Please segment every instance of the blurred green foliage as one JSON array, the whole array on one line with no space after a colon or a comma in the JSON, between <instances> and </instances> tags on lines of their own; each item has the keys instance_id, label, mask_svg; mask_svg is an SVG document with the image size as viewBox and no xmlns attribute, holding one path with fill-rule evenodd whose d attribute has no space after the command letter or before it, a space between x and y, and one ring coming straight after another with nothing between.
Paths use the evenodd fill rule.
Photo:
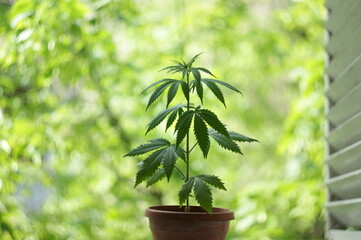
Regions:
<instances>
[{"instance_id":1,"label":"blurred green foliage","mask_svg":"<svg viewBox=\"0 0 361 240\"><path fill-rule=\"evenodd\" d=\"M137 158L121 158L130 148L144 141L144 126L162 106L156 106L145 115L146 95L139 100L138 95L145 86L163 76L156 71L171 60L205 51L201 65L212 68L217 78L231 83L246 94L241 100L228 90L227 111L220 104L217 110L232 128L259 139L262 144L254 144L242 149L245 155L239 157L216 148L211 150L206 164L202 161L193 161L195 174L207 166L207 172L219 175L226 182L227 192L215 192L215 205L232 209L236 215L227 239L268 240L323 239L323 233L323 104L323 1L252 0L148 1L116 0L29 0L7 1L1 0L0 8L0 239L26 239L115 239L148 240L151 236L142 211L151 204L177 204L177 193L171 181L170 185L165 182L152 189L133 189ZM205 96L205 104L215 102L214 96Z\"/></svg>"}]
</instances>

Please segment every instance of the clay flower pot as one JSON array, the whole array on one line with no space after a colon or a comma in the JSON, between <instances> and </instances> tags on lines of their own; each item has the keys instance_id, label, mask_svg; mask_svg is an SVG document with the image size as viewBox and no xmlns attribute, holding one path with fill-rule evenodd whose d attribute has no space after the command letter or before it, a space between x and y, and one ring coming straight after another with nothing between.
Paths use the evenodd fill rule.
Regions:
<instances>
[{"instance_id":1,"label":"clay flower pot","mask_svg":"<svg viewBox=\"0 0 361 240\"><path fill-rule=\"evenodd\" d=\"M229 228L229 222L235 218L233 212L227 209L219 208L213 208L212 214L206 213L201 207L195 206L190 206L190 212L184 212L184 207L180 208L179 206L154 206L146 209L145 216L149 218L149 224L154 240L225 240L225 238Z\"/></svg>"}]
</instances>

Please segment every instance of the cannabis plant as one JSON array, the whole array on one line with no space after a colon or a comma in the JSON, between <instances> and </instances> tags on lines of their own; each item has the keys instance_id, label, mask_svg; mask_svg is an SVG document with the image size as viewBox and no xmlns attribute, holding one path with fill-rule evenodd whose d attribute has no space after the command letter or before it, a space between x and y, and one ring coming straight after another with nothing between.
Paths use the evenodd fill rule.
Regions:
<instances>
[{"instance_id":1,"label":"cannabis plant","mask_svg":"<svg viewBox=\"0 0 361 240\"><path fill-rule=\"evenodd\" d=\"M236 142L253 142L257 140L232 131L228 131L226 127L215 113L210 110L203 107L203 103L204 87L208 88L221 103L226 107L225 98L219 86L225 87L236 92L242 94L239 90L233 86L227 83L216 79L215 75L207 69L202 67L194 67L193 64L200 54L191 58L188 62L182 61L174 61L174 65L163 68L169 74L178 74L180 79L170 78L166 78L156 82L147 87L142 93L147 91L152 88L156 87L154 91L150 96L146 109L150 107L163 93L167 91L166 109L158 113L150 122L147 126L146 134L166 119L165 126L166 130L174 126L175 143L163 138L150 139L148 143L138 146L124 156L136 156L146 154L150 154L147 158L139 164L140 168L136 175L135 187L145 181L147 187L152 185L165 178L169 181L175 171L179 173L183 178L184 182L178 194L179 202L180 206L186 204L185 211L189 211L189 199L192 195L202 208L210 214L212 211L212 195L210 186L223 190L226 190L223 182L216 175L207 175L203 174L196 176L191 176L190 165L191 167L191 153L198 147L203 154L204 158L207 158L210 147L210 138L223 148L238 154L243 154ZM177 93L180 87L186 102L170 106ZM196 106L192 101L194 95L197 95L201 104ZM195 142L191 143L190 138L192 128L195 136ZM176 164L179 159L185 163L183 169ZM213 78L203 78L203 74Z\"/></svg>"}]
</instances>

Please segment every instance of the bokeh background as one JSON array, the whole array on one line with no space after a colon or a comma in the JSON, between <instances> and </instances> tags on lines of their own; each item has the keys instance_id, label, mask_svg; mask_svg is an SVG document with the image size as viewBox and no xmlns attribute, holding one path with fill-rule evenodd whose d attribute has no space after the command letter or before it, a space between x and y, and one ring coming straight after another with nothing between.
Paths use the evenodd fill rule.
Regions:
<instances>
[{"instance_id":1,"label":"bokeh background","mask_svg":"<svg viewBox=\"0 0 361 240\"><path fill-rule=\"evenodd\" d=\"M215 110L230 129L258 139L261 143L241 145L243 156L225 152L215 144L205 162L197 152L192 161L194 172L219 175L224 181L228 191L214 191L214 205L234 210L237 219L232 222L227 240L323 240L324 223L323 208L324 199L323 170L324 145L323 140L323 47L324 37L323 24L325 12L322 0L155 0L0 0L0 239L39 240L59 239L64 240L112 239L151 240L147 219L143 216L146 206L161 204L176 204L178 187L182 180L175 178L168 184L164 181L148 189L143 185L133 189L138 158L123 158L124 154L147 139L164 134L162 127L145 137L146 125L165 104L160 102L145 112L148 95L138 95L149 84L166 76L158 70L169 64L172 59L189 58L203 51L198 64L211 69L220 80L231 83L243 92L243 97L225 89L227 110L211 95L206 95L205 104Z\"/></svg>"}]
</instances>

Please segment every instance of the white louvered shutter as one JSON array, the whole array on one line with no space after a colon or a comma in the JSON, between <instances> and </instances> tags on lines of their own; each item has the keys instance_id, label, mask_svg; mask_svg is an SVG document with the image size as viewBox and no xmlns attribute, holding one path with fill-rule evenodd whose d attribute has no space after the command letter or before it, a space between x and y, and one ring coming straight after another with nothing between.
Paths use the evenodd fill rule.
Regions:
<instances>
[{"instance_id":1,"label":"white louvered shutter","mask_svg":"<svg viewBox=\"0 0 361 240\"><path fill-rule=\"evenodd\" d=\"M328 197L326 206L327 212L327 239L338 240L361 240L361 0L326 0L326 6L328 13L328 18L325 25L327 34L326 51L328 56L325 70L326 96L326 116L327 120L326 135L327 146L326 161L326 183L328 191Z\"/></svg>"}]
</instances>

